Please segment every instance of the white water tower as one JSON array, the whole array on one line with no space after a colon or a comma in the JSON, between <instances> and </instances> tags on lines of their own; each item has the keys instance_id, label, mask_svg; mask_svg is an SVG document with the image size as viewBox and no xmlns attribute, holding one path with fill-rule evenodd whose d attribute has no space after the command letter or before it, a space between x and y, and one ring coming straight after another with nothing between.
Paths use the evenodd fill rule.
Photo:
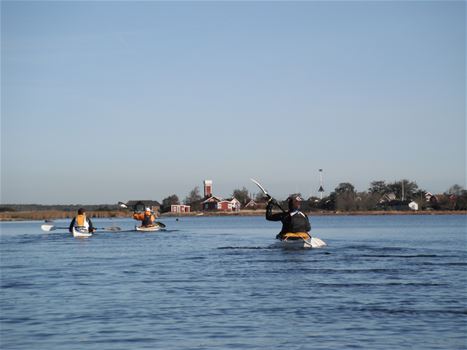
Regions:
<instances>
[{"instance_id":1,"label":"white water tower","mask_svg":"<svg viewBox=\"0 0 467 350\"><path fill-rule=\"evenodd\" d=\"M204 180L203 184L204 186L204 198L208 198L212 196L212 180Z\"/></svg>"}]
</instances>

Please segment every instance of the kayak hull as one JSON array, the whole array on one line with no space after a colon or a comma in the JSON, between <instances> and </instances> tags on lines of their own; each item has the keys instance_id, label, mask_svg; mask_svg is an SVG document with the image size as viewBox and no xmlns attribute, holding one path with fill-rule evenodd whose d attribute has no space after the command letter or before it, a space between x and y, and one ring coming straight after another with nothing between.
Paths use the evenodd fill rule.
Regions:
<instances>
[{"instance_id":1,"label":"kayak hull","mask_svg":"<svg viewBox=\"0 0 467 350\"><path fill-rule=\"evenodd\" d=\"M73 237L78 238L87 238L92 236L93 234L89 232L87 228L81 227L73 227L72 234L73 232Z\"/></svg>"},{"instance_id":2,"label":"kayak hull","mask_svg":"<svg viewBox=\"0 0 467 350\"><path fill-rule=\"evenodd\" d=\"M161 227L159 225L156 225L148 227L139 226L135 226L135 230L139 232L154 232L159 231Z\"/></svg>"},{"instance_id":3,"label":"kayak hull","mask_svg":"<svg viewBox=\"0 0 467 350\"><path fill-rule=\"evenodd\" d=\"M328 245L327 244L319 238L315 237L307 237L309 238L287 239L283 239L279 241L276 245L284 249L301 249L322 248Z\"/></svg>"}]
</instances>

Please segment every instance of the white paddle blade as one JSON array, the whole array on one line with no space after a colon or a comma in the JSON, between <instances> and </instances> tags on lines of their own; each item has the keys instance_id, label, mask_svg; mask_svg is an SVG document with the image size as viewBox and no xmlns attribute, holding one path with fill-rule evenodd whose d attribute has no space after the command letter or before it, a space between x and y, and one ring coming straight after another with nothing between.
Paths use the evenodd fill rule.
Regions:
<instances>
[{"instance_id":1,"label":"white paddle blade","mask_svg":"<svg viewBox=\"0 0 467 350\"><path fill-rule=\"evenodd\" d=\"M268 196L268 194L266 190L264 188L259 182L252 178L250 178L251 181L256 184L265 195Z\"/></svg>"},{"instance_id":2,"label":"white paddle blade","mask_svg":"<svg viewBox=\"0 0 467 350\"><path fill-rule=\"evenodd\" d=\"M319 238L315 237L312 237L311 240L311 244L312 248L319 248L327 246L327 244Z\"/></svg>"},{"instance_id":3,"label":"white paddle blade","mask_svg":"<svg viewBox=\"0 0 467 350\"><path fill-rule=\"evenodd\" d=\"M52 231L56 229L54 225L47 224L43 224L42 226L41 224L41 229L44 231L48 232Z\"/></svg>"},{"instance_id":4,"label":"white paddle blade","mask_svg":"<svg viewBox=\"0 0 467 350\"><path fill-rule=\"evenodd\" d=\"M122 202L118 202L118 205L122 208L128 209L127 208L129 207L127 205Z\"/></svg>"}]
</instances>

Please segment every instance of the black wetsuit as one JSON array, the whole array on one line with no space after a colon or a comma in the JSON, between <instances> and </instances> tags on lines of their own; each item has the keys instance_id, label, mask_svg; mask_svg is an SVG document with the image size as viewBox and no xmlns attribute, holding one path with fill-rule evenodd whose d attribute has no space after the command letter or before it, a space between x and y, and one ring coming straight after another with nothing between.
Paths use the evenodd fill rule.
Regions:
<instances>
[{"instance_id":1,"label":"black wetsuit","mask_svg":"<svg viewBox=\"0 0 467 350\"><path fill-rule=\"evenodd\" d=\"M308 232L312 229L307 215L298 210L297 211L293 211L276 213L272 214L272 208L273 206L271 202L266 209L266 219L270 221L282 221L282 228L280 232L275 238L281 238L285 233Z\"/></svg>"}]
</instances>

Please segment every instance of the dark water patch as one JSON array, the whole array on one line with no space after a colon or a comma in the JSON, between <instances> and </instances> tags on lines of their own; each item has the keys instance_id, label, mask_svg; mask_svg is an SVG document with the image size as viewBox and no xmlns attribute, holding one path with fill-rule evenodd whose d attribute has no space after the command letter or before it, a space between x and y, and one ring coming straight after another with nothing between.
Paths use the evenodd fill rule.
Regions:
<instances>
[{"instance_id":1,"label":"dark water patch","mask_svg":"<svg viewBox=\"0 0 467 350\"><path fill-rule=\"evenodd\" d=\"M0 321L3 325L3 323L8 324L22 324L28 322L32 320L30 317L9 317L11 318L5 317L0 317Z\"/></svg>"},{"instance_id":2,"label":"dark water patch","mask_svg":"<svg viewBox=\"0 0 467 350\"><path fill-rule=\"evenodd\" d=\"M226 246L224 247L219 247L216 249L225 250L267 250L272 249L274 248L268 247L249 246Z\"/></svg>"},{"instance_id":3,"label":"dark water patch","mask_svg":"<svg viewBox=\"0 0 467 350\"><path fill-rule=\"evenodd\" d=\"M95 344L136 344L134 345L141 343L153 343L157 341L159 339L148 337L133 337L130 336L126 337L118 337L110 339L106 338L105 339L101 339L85 340L80 341L80 344L86 344L90 345Z\"/></svg>"},{"instance_id":4,"label":"dark water patch","mask_svg":"<svg viewBox=\"0 0 467 350\"><path fill-rule=\"evenodd\" d=\"M23 269L29 267L25 265L2 265L1 269L13 269L11 270L18 269Z\"/></svg>"},{"instance_id":5,"label":"dark water patch","mask_svg":"<svg viewBox=\"0 0 467 350\"><path fill-rule=\"evenodd\" d=\"M387 247L389 246L383 247L377 247L379 246L360 244L362 245L349 245L341 247L347 250L355 250L360 251L364 250L381 251L391 251L395 252L399 251L403 251L416 250L411 248L403 247Z\"/></svg>"},{"instance_id":6,"label":"dark water patch","mask_svg":"<svg viewBox=\"0 0 467 350\"><path fill-rule=\"evenodd\" d=\"M296 270L297 272L304 273L312 273L335 274L356 274L377 273L377 274L384 273L395 273L393 274L402 273L407 273L407 270L405 270L394 268L372 268L364 269L366 268L358 269L334 268L309 268L297 266L296 268L287 268L288 272Z\"/></svg>"},{"instance_id":7,"label":"dark water patch","mask_svg":"<svg viewBox=\"0 0 467 350\"><path fill-rule=\"evenodd\" d=\"M395 315L405 315L410 316L421 315L428 316L451 315L458 315L460 316L467 315L467 309L422 309L400 308L393 308L371 307L355 307L351 308L348 308L354 312L365 312L386 314Z\"/></svg>"},{"instance_id":8,"label":"dark water patch","mask_svg":"<svg viewBox=\"0 0 467 350\"><path fill-rule=\"evenodd\" d=\"M5 282L2 280L0 287L3 289L28 289L38 286L35 284L21 281Z\"/></svg>"},{"instance_id":9,"label":"dark water patch","mask_svg":"<svg viewBox=\"0 0 467 350\"><path fill-rule=\"evenodd\" d=\"M387 254L363 254L359 256L361 257L365 257L365 258L369 257L371 258L375 257L380 258L405 258L409 259L414 258L450 258L454 256L450 256L431 254L421 254L407 255Z\"/></svg>"},{"instance_id":10,"label":"dark water patch","mask_svg":"<svg viewBox=\"0 0 467 350\"><path fill-rule=\"evenodd\" d=\"M418 262L417 265L438 266L467 266L467 262Z\"/></svg>"},{"instance_id":11,"label":"dark water patch","mask_svg":"<svg viewBox=\"0 0 467 350\"><path fill-rule=\"evenodd\" d=\"M343 288L364 287L377 287L400 286L405 286L426 287L430 287L449 286L445 283L437 283L415 282L387 282L357 283L326 283L318 282L314 284L321 287Z\"/></svg>"},{"instance_id":12,"label":"dark water patch","mask_svg":"<svg viewBox=\"0 0 467 350\"><path fill-rule=\"evenodd\" d=\"M193 261L202 260L206 260L207 258L208 257L200 256L195 256L193 257L185 257L182 259L187 260L195 260Z\"/></svg>"}]
</instances>

